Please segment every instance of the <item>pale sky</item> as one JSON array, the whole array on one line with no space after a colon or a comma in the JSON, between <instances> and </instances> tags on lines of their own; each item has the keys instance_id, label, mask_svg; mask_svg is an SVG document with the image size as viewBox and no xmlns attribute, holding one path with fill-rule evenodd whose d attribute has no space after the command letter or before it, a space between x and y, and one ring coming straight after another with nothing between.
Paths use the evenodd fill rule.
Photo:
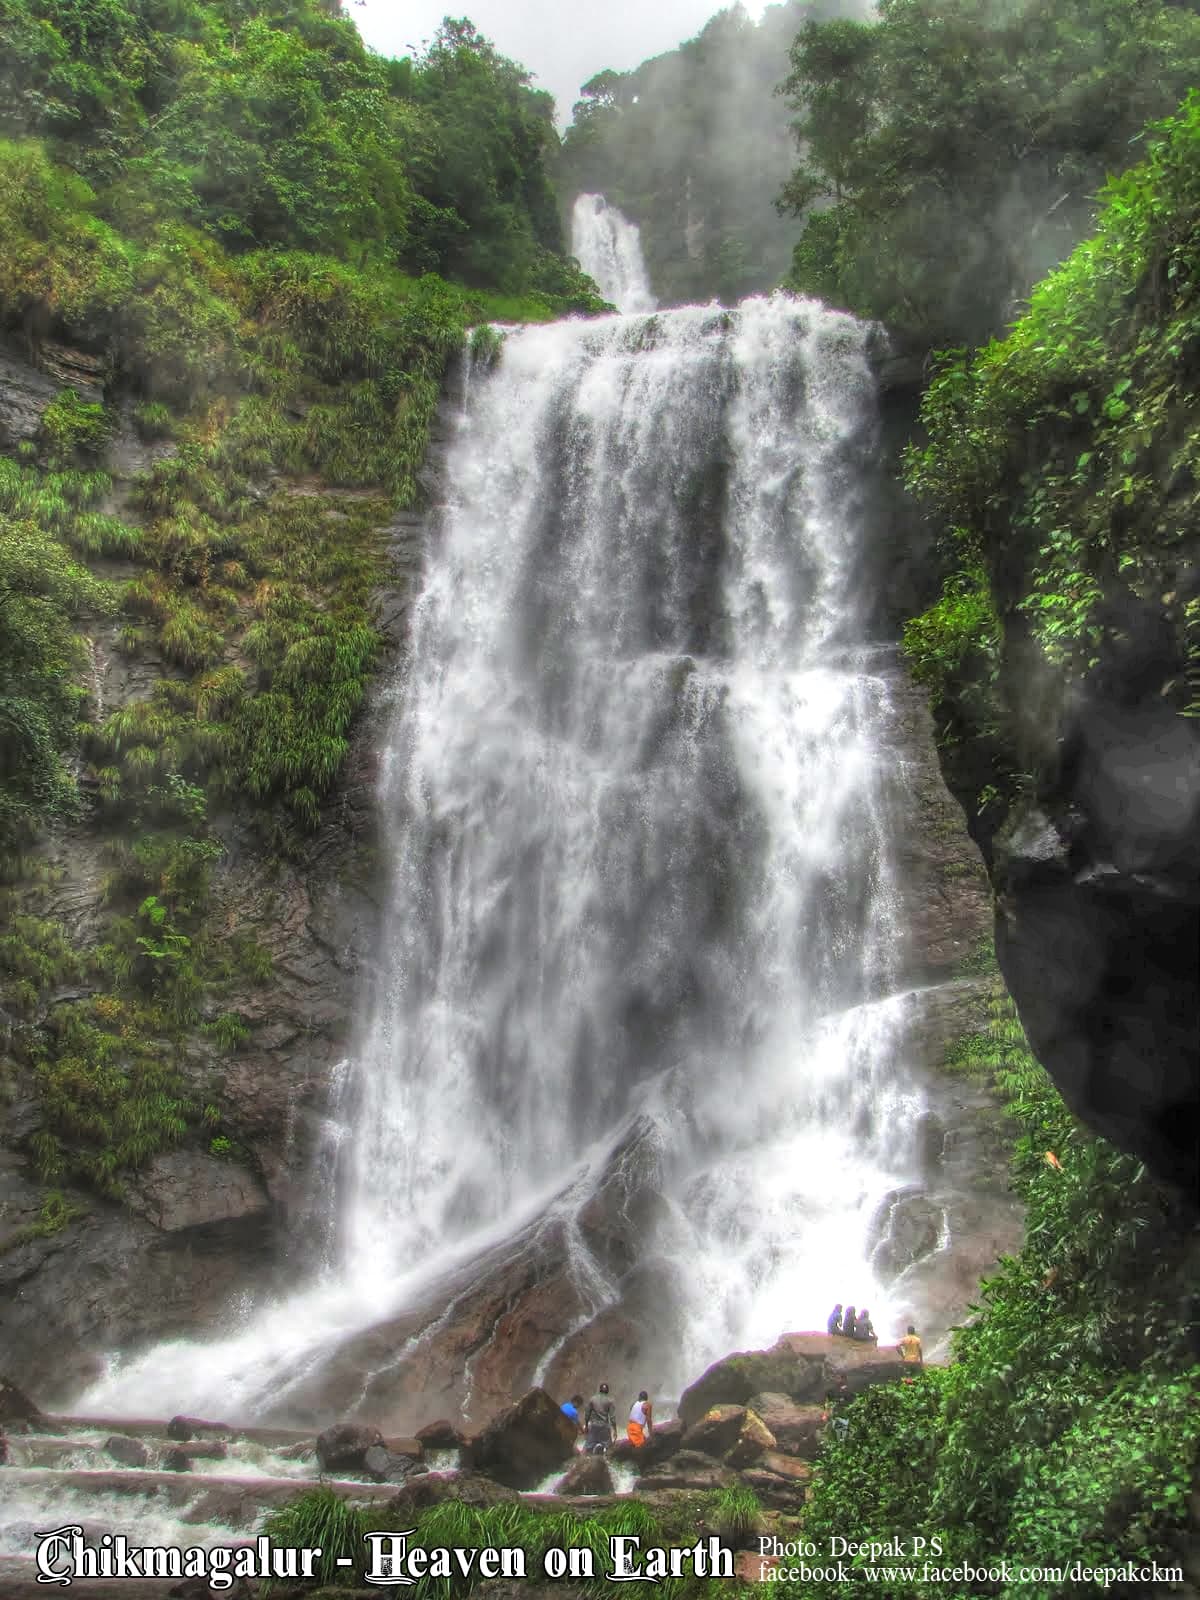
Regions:
<instances>
[{"instance_id":1,"label":"pale sky","mask_svg":"<svg viewBox=\"0 0 1200 1600\"><path fill-rule=\"evenodd\" d=\"M581 85L605 67L625 71L695 35L715 12L724 8L722 0L595 0L587 6L551 0L461 0L455 5L442 0L368 0L350 9L369 45L385 55L410 55L435 33L444 15L467 16L499 50L534 73L534 86L548 90L556 98L559 124L566 124ZM747 0L746 9L756 19L762 12L764 0Z\"/></svg>"}]
</instances>

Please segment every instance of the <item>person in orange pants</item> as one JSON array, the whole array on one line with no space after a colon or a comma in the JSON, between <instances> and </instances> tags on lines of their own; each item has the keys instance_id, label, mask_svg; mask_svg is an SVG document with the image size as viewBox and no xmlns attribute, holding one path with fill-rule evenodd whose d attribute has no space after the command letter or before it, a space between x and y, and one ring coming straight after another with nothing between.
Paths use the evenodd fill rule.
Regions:
<instances>
[{"instance_id":1,"label":"person in orange pants","mask_svg":"<svg viewBox=\"0 0 1200 1600\"><path fill-rule=\"evenodd\" d=\"M653 1435L652 1406L646 1391L641 1391L631 1410L627 1428L627 1434L634 1448L641 1448Z\"/></svg>"}]
</instances>

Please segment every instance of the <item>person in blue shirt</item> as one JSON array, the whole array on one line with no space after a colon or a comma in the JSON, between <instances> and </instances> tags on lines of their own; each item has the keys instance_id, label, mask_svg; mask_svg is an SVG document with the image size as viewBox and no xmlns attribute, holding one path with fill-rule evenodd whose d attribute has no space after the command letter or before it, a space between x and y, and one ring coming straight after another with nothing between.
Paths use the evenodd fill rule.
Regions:
<instances>
[{"instance_id":1,"label":"person in blue shirt","mask_svg":"<svg viewBox=\"0 0 1200 1600\"><path fill-rule=\"evenodd\" d=\"M576 1425L577 1430L581 1430L582 1425L579 1408L584 1405L584 1397L577 1393L568 1401L562 1404L561 1409Z\"/></svg>"}]
</instances>

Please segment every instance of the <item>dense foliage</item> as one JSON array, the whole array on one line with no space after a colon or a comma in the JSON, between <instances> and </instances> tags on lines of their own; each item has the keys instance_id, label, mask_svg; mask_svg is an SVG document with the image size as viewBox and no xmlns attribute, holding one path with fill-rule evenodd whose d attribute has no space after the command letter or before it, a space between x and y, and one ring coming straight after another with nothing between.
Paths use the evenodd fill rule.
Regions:
<instances>
[{"instance_id":1,"label":"dense foliage","mask_svg":"<svg viewBox=\"0 0 1200 1600\"><path fill-rule=\"evenodd\" d=\"M727 302L774 287L787 268L794 229L775 215L771 202L787 174L791 159L787 109L774 92L786 69L788 44L806 16L837 11L837 5L815 7L801 0L768 6L756 25L740 5L717 13L695 38L625 74L606 69L585 84L564 142L559 167L560 188L568 202L579 192L601 192L639 226L649 277L661 301L675 304L719 298Z\"/></svg>"},{"instance_id":2,"label":"dense foliage","mask_svg":"<svg viewBox=\"0 0 1200 1600\"><path fill-rule=\"evenodd\" d=\"M373 598L387 572L386 529L393 507L412 503L445 364L471 322L599 309L593 287L563 253L547 162L555 144L551 102L467 23L448 21L420 60L386 61L368 53L350 19L331 0L0 0L0 338L33 369L79 372L43 407L36 433L0 438L0 872L9 929L0 944L1 1089L32 1074L44 1114L29 1147L46 1182L83 1178L108 1192L165 1142L191 1136L228 1151L211 1060L248 1037L230 997L265 978L270 962L248 933L232 939L213 923L211 884L225 851L210 819L233 804L257 820L265 853L296 853L336 781L381 643ZM103 933L80 944L56 916L53 874L27 854L41 824L85 817L105 859ZM102 706L88 679L97 650L144 666L141 692ZM119 488L110 472L114 448L125 461ZM53 998L67 981L78 987L66 1004Z\"/></svg>"},{"instance_id":3,"label":"dense foliage","mask_svg":"<svg viewBox=\"0 0 1200 1600\"><path fill-rule=\"evenodd\" d=\"M1136 160L1143 124L1172 110L1194 82L1200 46L1200 15L1194 5L1122 0L1040 0L1016 8L996 0L881 0L878 22L808 22L794 43L788 82L802 159L782 193L785 208L809 213L790 274L792 286L880 320L923 347L978 342L1001 328L1032 283L1064 256L1091 224L1095 193L1107 176Z\"/></svg>"},{"instance_id":4,"label":"dense foliage","mask_svg":"<svg viewBox=\"0 0 1200 1600\"><path fill-rule=\"evenodd\" d=\"M1171 1557L1200 1455L1200 1317L1195 1288L1200 1236L1177 1197L1153 1184L1140 1164L1078 1126L1028 1049L1011 1003L997 985L990 1026L960 1044L947 1066L987 1080L1006 1101L1016 1127L1013 1176L1028 1209L1025 1247L983 1284L975 1317L955 1334L952 1365L926 1369L914 1383L872 1390L849 1409L846 1437L828 1442L815 1472L804 1532L819 1541L852 1528L855 1540L939 1538L943 1552L933 1565L995 1567L1003 1557L1016 1570L1109 1566ZM922 1582L901 1558L892 1580L871 1585L894 1600L999 1594L1007 1600L1048 1600L1057 1595L1100 1593L1103 1586L1046 1577L954 1584ZM863 1580L855 1575L847 1585L822 1585L821 1596L857 1595Z\"/></svg>"},{"instance_id":5,"label":"dense foliage","mask_svg":"<svg viewBox=\"0 0 1200 1600\"><path fill-rule=\"evenodd\" d=\"M1200 97L1192 95L1178 115L1154 127L1144 139L1145 160L1105 189L1098 232L1035 289L1029 310L1003 342L945 356L923 403L929 443L910 451L909 481L945 521L955 573L938 605L908 626L905 645L919 677L930 685L958 739L986 745L994 770L1036 774L1050 714L1083 684L1110 679L1118 696L1152 695L1185 717L1200 714L1200 494L1200 447L1193 398L1200 347L1200 235Z\"/></svg>"}]
</instances>

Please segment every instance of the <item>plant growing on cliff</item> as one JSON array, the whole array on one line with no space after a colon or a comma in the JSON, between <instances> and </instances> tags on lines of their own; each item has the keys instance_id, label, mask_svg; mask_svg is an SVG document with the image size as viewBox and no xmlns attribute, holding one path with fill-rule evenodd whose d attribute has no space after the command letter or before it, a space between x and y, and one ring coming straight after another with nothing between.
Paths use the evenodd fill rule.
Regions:
<instances>
[{"instance_id":1,"label":"plant growing on cliff","mask_svg":"<svg viewBox=\"0 0 1200 1600\"><path fill-rule=\"evenodd\" d=\"M1192 485L1200 474L1200 432L1192 416L1190 370L1195 351L1195 220L1200 192L1200 96L1192 94L1178 115L1149 130L1143 163L1107 186L1097 234L1034 290L1029 310L1006 339L969 358L959 352L945 358L922 407L930 442L909 452L908 481L950 524L966 561L957 582L977 585L981 570L1006 636L1005 665L1027 635L1062 678L1081 679L1120 643L1153 630L1164 697L1186 711L1195 645L1187 608L1195 598L1194 546L1200 530ZM973 648L990 649L995 625L980 614Z\"/></svg>"},{"instance_id":2,"label":"plant growing on cliff","mask_svg":"<svg viewBox=\"0 0 1200 1600\"><path fill-rule=\"evenodd\" d=\"M73 626L82 615L112 610L112 592L71 557L55 537L30 520L15 520L0 512L0 843L11 849L16 840L48 817L73 815L77 808L77 787L63 757L75 742L75 730L87 694L77 679L86 658Z\"/></svg>"}]
</instances>

